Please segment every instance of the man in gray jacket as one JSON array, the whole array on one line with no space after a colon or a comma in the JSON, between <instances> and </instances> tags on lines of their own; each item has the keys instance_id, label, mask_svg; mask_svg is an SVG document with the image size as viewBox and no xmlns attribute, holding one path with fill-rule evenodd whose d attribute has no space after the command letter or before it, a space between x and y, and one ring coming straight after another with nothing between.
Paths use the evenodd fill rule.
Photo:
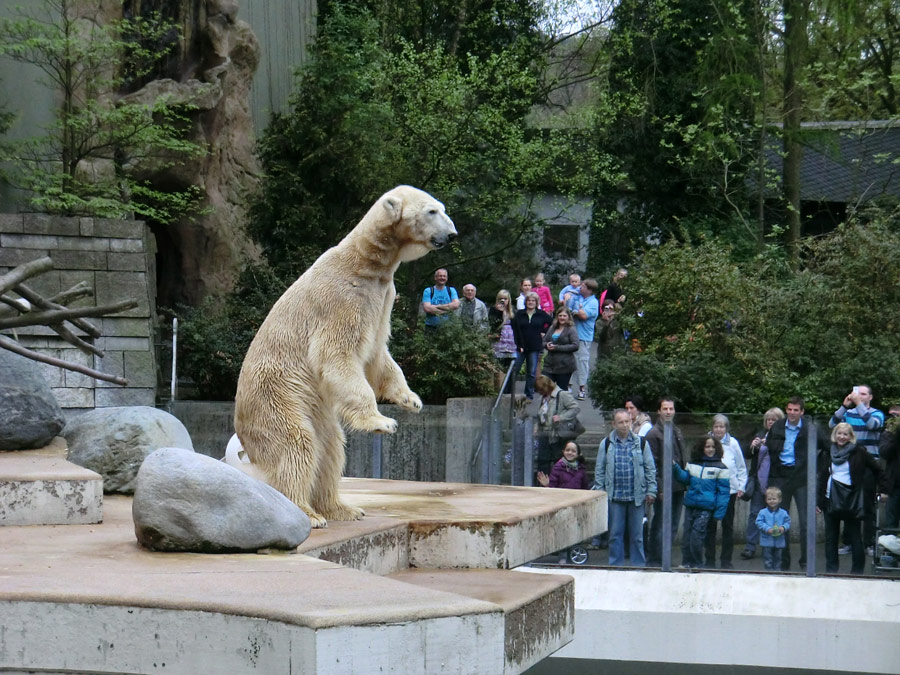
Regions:
<instances>
[{"instance_id":1,"label":"man in gray jacket","mask_svg":"<svg viewBox=\"0 0 900 675\"><path fill-rule=\"evenodd\" d=\"M656 469L651 451L646 441L632 432L630 415L624 408L614 411L614 431L600 443L595 470L595 483L591 489L607 491L608 524L610 533L609 550L609 564L614 566L624 564L624 537L627 526L628 533L631 565L641 567L645 564L643 541L643 522L646 506L654 503L657 492Z\"/></svg>"},{"instance_id":2,"label":"man in gray jacket","mask_svg":"<svg viewBox=\"0 0 900 675\"><path fill-rule=\"evenodd\" d=\"M486 333L488 332L488 311L486 305L476 297L477 288L472 284L466 284L463 288L463 298L460 302L456 312L463 320L480 330Z\"/></svg>"}]
</instances>

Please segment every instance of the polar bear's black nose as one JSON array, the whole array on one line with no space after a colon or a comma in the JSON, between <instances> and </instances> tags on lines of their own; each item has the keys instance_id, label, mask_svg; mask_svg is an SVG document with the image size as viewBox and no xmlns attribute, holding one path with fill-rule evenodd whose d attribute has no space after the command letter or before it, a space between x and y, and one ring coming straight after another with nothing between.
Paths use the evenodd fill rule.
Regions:
<instances>
[{"instance_id":1,"label":"polar bear's black nose","mask_svg":"<svg viewBox=\"0 0 900 675\"><path fill-rule=\"evenodd\" d=\"M454 232L447 235L447 239L448 243L451 242L456 239L458 235L456 234L458 233Z\"/></svg>"}]
</instances>

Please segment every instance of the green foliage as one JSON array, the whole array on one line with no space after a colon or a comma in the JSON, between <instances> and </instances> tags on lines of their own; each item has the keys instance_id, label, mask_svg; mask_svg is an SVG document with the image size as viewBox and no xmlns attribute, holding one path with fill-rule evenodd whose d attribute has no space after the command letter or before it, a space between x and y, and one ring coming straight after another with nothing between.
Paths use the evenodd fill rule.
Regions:
<instances>
[{"instance_id":1,"label":"green foliage","mask_svg":"<svg viewBox=\"0 0 900 675\"><path fill-rule=\"evenodd\" d=\"M197 308L182 308L179 312L179 369L194 381L199 398L211 400L233 400L244 356L257 331L274 303L287 287L268 266L250 266L243 271L234 292L216 301L210 298ZM487 336L461 321L453 314L442 326L440 331L425 333L422 326L411 329L404 324L402 310L394 312L390 347L392 354L403 370L411 387L426 403L441 404L449 397L480 396L494 394L494 374L497 368Z\"/></svg>"},{"instance_id":2,"label":"green foliage","mask_svg":"<svg viewBox=\"0 0 900 675\"><path fill-rule=\"evenodd\" d=\"M618 201L620 195L597 194L599 206L594 217L602 237L612 244L614 257L628 256L650 236L664 240L673 237L692 240L702 233L688 229L698 224L715 235L727 234L755 240L758 231L748 214L747 173L753 166L757 133L755 115L758 81L751 3L734 0L624 0L616 6L610 44L609 97L602 103L607 112L600 133L603 145L621 163L628 177L623 184L631 194L624 205ZM709 214L703 220L697 214Z\"/></svg>"},{"instance_id":3,"label":"green foliage","mask_svg":"<svg viewBox=\"0 0 900 675\"><path fill-rule=\"evenodd\" d=\"M440 326L439 330L426 332L421 325L411 329L395 318L390 345L391 354L403 371L411 389L417 393L425 403L443 404L447 398L460 397L486 396L495 394L494 375L498 370L487 335L460 320L454 314Z\"/></svg>"},{"instance_id":4,"label":"green foliage","mask_svg":"<svg viewBox=\"0 0 900 675\"><path fill-rule=\"evenodd\" d=\"M870 384L879 400L895 400L900 394L900 355L896 347L900 302L900 223L894 214L880 214L868 222L842 226L833 233L804 243L804 269L793 273L781 256L767 252L750 262L733 261L727 244L711 239L696 247L671 241L645 254L630 277L628 310L621 321L637 341L640 351L600 362L592 376L595 404L606 407L619 404L625 394L636 392L653 401L663 394L672 395L684 409L758 412L798 394L806 398L808 411L830 413L854 384Z\"/></svg>"},{"instance_id":5,"label":"green foliage","mask_svg":"<svg viewBox=\"0 0 900 675\"><path fill-rule=\"evenodd\" d=\"M565 195L599 181L594 172L604 175L596 146L584 139L584 132L561 130L536 135L526 125L526 116L541 92L541 79L530 36L501 40L497 47L465 54L452 49L423 26L417 39L403 37L405 27L385 38L387 16L337 4L324 15L309 65L298 73L291 112L275 118L260 143L265 175L251 221L251 235L261 243L270 261L287 274L298 275L322 252L339 241L383 192L403 182L429 191L444 202L460 233L457 245L426 259L401 266L396 275L399 292L416 300L438 266L450 266L452 284L491 282L488 293L498 290L497 270L535 270L533 239L538 221L529 202L547 191L561 189ZM472 14L465 25L481 20Z\"/></svg>"},{"instance_id":6,"label":"green foliage","mask_svg":"<svg viewBox=\"0 0 900 675\"><path fill-rule=\"evenodd\" d=\"M38 67L45 76L44 84L56 93L60 102L55 120L42 136L1 145L3 158L13 164L7 180L31 194L30 203L33 209L53 213L121 218L135 215L164 224L198 209L199 188L193 187L158 189L150 180L153 174L204 154L206 149L186 139L191 123L187 116L192 106L162 96L150 103L137 102L123 95L129 84L145 76L177 43L177 29L157 16L101 22L99 11L72 0L42 0L41 5L10 19L0 19L0 55Z\"/></svg>"},{"instance_id":7,"label":"green foliage","mask_svg":"<svg viewBox=\"0 0 900 675\"><path fill-rule=\"evenodd\" d=\"M253 338L274 303L286 289L286 285L266 266L248 266L241 274L234 292L220 299L208 298L197 308L183 307L179 312L179 356L180 370L190 377L197 387L199 398L210 400L233 400L243 359Z\"/></svg>"}]
</instances>

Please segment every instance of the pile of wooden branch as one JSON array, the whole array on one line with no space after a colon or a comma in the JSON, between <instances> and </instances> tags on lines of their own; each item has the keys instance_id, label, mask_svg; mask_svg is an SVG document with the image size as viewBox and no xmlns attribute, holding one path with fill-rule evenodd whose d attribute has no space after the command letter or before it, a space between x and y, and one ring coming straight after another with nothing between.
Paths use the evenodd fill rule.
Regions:
<instances>
[{"instance_id":1,"label":"pile of wooden branch","mask_svg":"<svg viewBox=\"0 0 900 675\"><path fill-rule=\"evenodd\" d=\"M53 261L49 256L18 266L0 277L0 330L13 329L29 326L43 326L51 328L64 340L86 353L104 357L104 352L72 332L75 327L93 339L101 337L101 331L84 317L103 317L119 313L138 306L138 302L132 299L109 305L72 308L66 306L73 301L94 295L93 289L84 281L50 298L45 298L25 284L26 280L53 269ZM7 335L0 335L0 347L34 360L84 374L96 379L127 386L126 379L29 350Z\"/></svg>"}]
</instances>

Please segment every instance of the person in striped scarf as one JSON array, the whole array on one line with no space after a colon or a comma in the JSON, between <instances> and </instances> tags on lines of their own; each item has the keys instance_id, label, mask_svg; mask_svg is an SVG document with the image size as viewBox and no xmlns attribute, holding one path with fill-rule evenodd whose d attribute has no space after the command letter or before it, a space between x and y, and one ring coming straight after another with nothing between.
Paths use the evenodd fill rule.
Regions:
<instances>
[{"instance_id":1,"label":"person in striped scarf","mask_svg":"<svg viewBox=\"0 0 900 675\"><path fill-rule=\"evenodd\" d=\"M851 392L844 399L841 406L836 410L829 422L829 427L833 429L840 423L844 422L850 425L856 437L856 443L875 458L879 458L879 444L884 425L884 412L870 406L874 393L869 385L862 384L853 387ZM868 548L874 546L875 526L875 480L870 471L864 475L864 496L866 504L866 513L863 523L863 543ZM844 536L844 546L839 549L840 554L850 554L851 547Z\"/></svg>"}]
</instances>

